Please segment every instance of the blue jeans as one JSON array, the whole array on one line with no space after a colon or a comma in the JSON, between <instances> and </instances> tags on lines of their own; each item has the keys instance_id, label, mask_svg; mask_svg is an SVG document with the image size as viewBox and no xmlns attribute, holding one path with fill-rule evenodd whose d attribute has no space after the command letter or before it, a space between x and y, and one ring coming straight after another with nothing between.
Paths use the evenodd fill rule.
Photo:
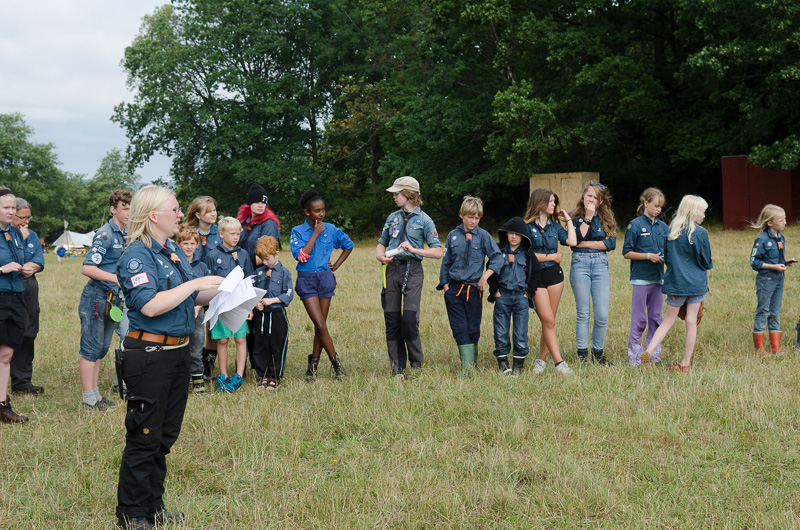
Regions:
<instances>
[{"instance_id":1,"label":"blue jeans","mask_svg":"<svg viewBox=\"0 0 800 530\"><path fill-rule=\"evenodd\" d=\"M764 332L766 327L771 331L780 331L780 313L782 302L785 274L779 271L760 271L756 277L756 284L757 304L753 332Z\"/></svg>"},{"instance_id":2,"label":"blue jeans","mask_svg":"<svg viewBox=\"0 0 800 530\"><path fill-rule=\"evenodd\" d=\"M494 311L493 316L495 349L493 354L497 357L507 356L511 349L511 344L509 340L509 328L513 320L513 337L514 357L524 358L529 354L528 339L529 305L528 300L521 291L513 292L501 292L501 297L494 299Z\"/></svg>"},{"instance_id":3,"label":"blue jeans","mask_svg":"<svg viewBox=\"0 0 800 530\"><path fill-rule=\"evenodd\" d=\"M594 322L592 332L592 351L602 351L607 328L610 298L610 281L608 257L606 253L579 253L573 252L569 277L576 304L576 340L578 350L588 350L589 325L590 309L594 310Z\"/></svg>"},{"instance_id":4,"label":"blue jeans","mask_svg":"<svg viewBox=\"0 0 800 530\"><path fill-rule=\"evenodd\" d=\"M95 286L91 280L83 289L78 309L81 325L81 333L79 354L88 360L94 362L105 357L108 352L117 323L105 315L107 304L105 289Z\"/></svg>"}]
</instances>

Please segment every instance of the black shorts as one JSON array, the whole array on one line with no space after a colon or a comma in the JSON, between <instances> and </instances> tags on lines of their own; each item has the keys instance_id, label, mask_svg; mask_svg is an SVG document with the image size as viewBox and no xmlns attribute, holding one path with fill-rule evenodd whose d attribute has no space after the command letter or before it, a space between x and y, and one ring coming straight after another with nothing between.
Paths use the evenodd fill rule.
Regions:
<instances>
[{"instance_id":1,"label":"black shorts","mask_svg":"<svg viewBox=\"0 0 800 530\"><path fill-rule=\"evenodd\" d=\"M554 266L541 269L541 277L540 282L537 288L546 288L563 282L564 278L563 271L559 264Z\"/></svg>"},{"instance_id":2,"label":"black shorts","mask_svg":"<svg viewBox=\"0 0 800 530\"><path fill-rule=\"evenodd\" d=\"M15 349L19 348L23 342L24 334L27 326L28 314L23 292L17 293L4 292L0 294L0 345L5 345Z\"/></svg>"}]
</instances>

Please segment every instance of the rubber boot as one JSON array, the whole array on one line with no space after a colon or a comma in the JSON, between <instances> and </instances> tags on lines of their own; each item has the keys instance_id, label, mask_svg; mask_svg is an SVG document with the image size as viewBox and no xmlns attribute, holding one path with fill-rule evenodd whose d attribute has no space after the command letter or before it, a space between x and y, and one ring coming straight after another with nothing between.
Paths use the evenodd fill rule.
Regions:
<instances>
[{"instance_id":1,"label":"rubber boot","mask_svg":"<svg viewBox=\"0 0 800 530\"><path fill-rule=\"evenodd\" d=\"M345 378L347 374L340 361L340 356L336 352L333 357L330 357L330 361L334 372L334 376L336 380L341 380Z\"/></svg>"},{"instance_id":2,"label":"rubber boot","mask_svg":"<svg viewBox=\"0 0 800 530\"><path fill-rule=\"evenodd\" d=\"M192 384L192 392L195 394L205 394L206 390L204 384L204 377L202 373L198 374L192 374L191 378Z\"/></svg>"},{"instance_id":3,"label":"rubber boot","mask_svg":"<svg viewBox=\"0 0 800 530\"><path fill-rule=\"evenodd\" d=\"M0 423L26 423L29 419L28 417L20 415L13 411L10 404L10 399L8 396L5 401L0 402Z\"/></svg>"},{"instance_id":4,"label":"rubber boot","mask_svg":"<svg viewBox=\"0 0 800 530\"><path fill-rule=\"evenodd\" d=\"M588 349L578 349L577 352L578 359L583 362L587 362L588 360Z\"/></svg>"},{"instance_id":5,"label":"rubber boot","mask_svg":"<svg viewBox=\"0 0 800 530\"><path fill-rule=\"evenodd\" d=\"M508 359L509 358L505 355L497 357L500 374L507 375L511 373L511 369L509 366Z\"/></svg>"},{"instance_id":6,"label":"rubber boot","mask_svg":"<svg viewBox=\"0 0 800 530\"><path fill-rule=\"evenodd\" d=\"M514 357L513 362L512 375L517 376L521 374L523 370L525 361L525 357Z\"/></svg>"},{"instance_id":7,"label":"rubber boot","mask_svg":"<svg viewBox=\"0 0 800 530\"><path fill-rule=\"evenodd\" d=\"M764 346L765 344L765 338L763 332L753 332L753 341L756 354L760 356L770 356L771 354L765 350Z\"/></svg>"},{"instance_id":8,"label":"rubber boot","mask_svg":"<svg viewBox=\"0 0 800 530\"><path fill-rule=\"evenodd\" d=\"M612 363L605 358L603 350L593 350L593 360L597 362L598 364L610 367L614 367L613 363Z\"/></svg>"},{"instance_id":9,"label":"rubber boot","mask_svg":"<svg viewBox=\"0 0 800 530\"><path fill-rule=\"evenodd\" d=\"M769 340L771 348L772 354L778 355L782 355L786 353L781 349L781 341L782 331L769 331Z\"/></svg>"},{"instance_id":10,"label":"rubber boot","mask_svg":"<svg viewBox=\"0 0 800 530\"><path fill-rule=\"evenodd\" d=\"M316 381L319 362L319 357L313 357L313 355L308 355L308 365L307 370L305 374L305 378L306 382L312 382Z\"/></svg>"},{"instance_id":11,"label":"rubber boot","mask_svg":"<svg viewBox=\"0 0 800 530\"><path fill-rule=\"evenodd\" d=\"M462 376L467 374L467 372L476 368L477 348L475 344L466 344L462 345L458 345L459 354L462 366Z\"/></svg>"}]
</instances>

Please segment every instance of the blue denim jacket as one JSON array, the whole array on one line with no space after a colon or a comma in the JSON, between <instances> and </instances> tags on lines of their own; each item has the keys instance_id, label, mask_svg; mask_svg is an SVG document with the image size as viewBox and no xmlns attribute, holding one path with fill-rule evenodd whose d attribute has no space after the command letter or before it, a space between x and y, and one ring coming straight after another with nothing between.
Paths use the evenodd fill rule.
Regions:
<instances>
[{"instance_id":1,"label":"blue denim jacket","mask_svg":"<svg viewBox=\"0 0 800 530\"><path fill-rule=\"evenodd\" d=\"M124 250L126 230L121 229L116 225L112 218L95 233L92 245L84 260L83 265L94 265L104 272L115 274L117 263ZM110 290L119 291L119 287L114 283L90 279L89 282L94 282L95 285L103 290Z\"/></svg>"},{"instance_id":2,"label":"blue denim jacket","mask_svg":"<svg viewBox=\"0 0 800 530\"><path fill-rule=\"evenodd\" d=\"M436 228L431 218L418 207L413 212L406 228L405 239L415 248L422 249L426 241L429 248L441 247ZM405 212L401 209L389 215L384 226L378 242L390 250L396 249L403 240L398 239L401 230ZM423 257L404 251L395 256L395 260L402 260L415 259L421 261Z\"/></svg>"},{"instance_id":3,"label":"blue denim jacket","mask_svg":"<svg viewBox=\"0 0 800 530\"><path fill-rule=\"evenodd\" d=\"M757 236L754 242L751 253L750 262L751 267L760 274L765 273L772 273L777 272L767 269L761 269L761 264L785 264L785 237L779 232L777 236L773 236L771 230L768 228Z\"/></svg>"},{"instance_id":4,"label":"blue denim jacket","mask_svg":"<svg viewBox=\"0 0 800 530\"><path fill-rule=\"evenodd\" d=\"M698 225L692 235L692 243L688 241L688 234L685 230L676 240L667 240L665 248L665 256L666 270L662 292L666 295L683 296L700 296L708 293L707 271L713 268L710 244L707 231Z\"/></svg>"},{"instance_id":5,"label":"blue denim jacket","mask_svg":"<svg viewBox=\"0 0 800 530\"><path fill-rule=\"evenodd\" d=\"M549 217L543 229L536 220L528 224L529 235L531 242L531 249L534 253L547 255L558 253L558 242L565 246L567 245L568 232L559 222L553 222ZM558 263L551 261L544 261L540 263L541 270L558 265Z\"/></svg>"},{"instance_id":6,"label":"blue denim jacket","mask_svg":"<svg viewBox=\"0 0 800 530\"><path fill-rule=\"evenodd\" d=\"M602 241L607 249L603 250L573 247L572 249L573 253L596 253L612 251L616 248L616 234L606 234L602 226L599 215L595 214L589 223L589 228L585 236L582 236L580 227L585 222L583 218L575 216L572 220L577 236L577 243L579 244L584 241Z\"/></svg>"},{"instance_id":7,"label":"blue denim jacket","mask_svg":"<svg viewBox=\"0 0 800 530\"><path fill-rule=\"evenodd\" d=\"M462 225L449 233L446 242L440 270L440 280L436 290L442 290L445 284L455 282L476 285L484 271L484 259L488 258L487 269L492 269L497 275L503 266L502 255L497 245L491 235L480 227L476 227L471 233L471 240L467 240L467 234Z\"/></svg>"},{"instance_id":8,"label":"blue denim jacket","mask_svg":"<svg viewBox=\"0 0 800 530\"><path fill-rule=\"evenodd\" d=\"M643 214L627 224L622 251L623 256L629 252L659 254L663 255L667 236L669 232L669 226L659 219L651 220L647 215ZM630 260L630 280L662 281L664 273L664 265L654 263L648 260Z\"/></svg>"}]
</instances>

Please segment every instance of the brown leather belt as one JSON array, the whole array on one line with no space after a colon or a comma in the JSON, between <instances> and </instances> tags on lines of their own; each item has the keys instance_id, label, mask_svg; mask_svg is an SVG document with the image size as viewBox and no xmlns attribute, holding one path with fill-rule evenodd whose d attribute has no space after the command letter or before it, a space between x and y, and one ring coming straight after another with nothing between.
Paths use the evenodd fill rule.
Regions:
<instances>
[{"instance_id":1,"label":"brown leather belt","mask_svg":"<svg viewBox=\"0 0 800 530\"><path fill-rule=\"evenodd\" d=\"M189 336L179 337L175 337L153 334L141 331L129 331L126 336L136 339L171 346L181 345L189 341Z\"/></svg>"}]
</instances>

